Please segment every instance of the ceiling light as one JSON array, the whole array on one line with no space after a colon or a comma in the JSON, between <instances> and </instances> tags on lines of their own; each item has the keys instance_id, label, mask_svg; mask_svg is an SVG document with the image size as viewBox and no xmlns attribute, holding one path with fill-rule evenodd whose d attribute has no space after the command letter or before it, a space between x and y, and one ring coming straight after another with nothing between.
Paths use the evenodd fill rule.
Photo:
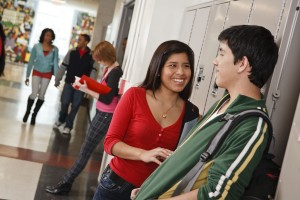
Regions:
<instances>
[{"instance_id":1,"label":"ceiling light","mask_svg":"<svg viewBox=\"0 0 300 200\"><path fill-rule=\"evenodd\" d=\"M67 2L64 0L52 0L53 3L65 4Z\"/></svg>"}]
</instances>

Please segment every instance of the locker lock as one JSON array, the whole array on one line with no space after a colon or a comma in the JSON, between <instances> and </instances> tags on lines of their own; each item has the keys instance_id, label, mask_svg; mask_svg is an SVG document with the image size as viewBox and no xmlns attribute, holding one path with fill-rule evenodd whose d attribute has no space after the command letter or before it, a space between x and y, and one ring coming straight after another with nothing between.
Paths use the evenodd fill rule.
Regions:
<instances>
[{"instance_id":1,"label":"locker lock","mask_svg":"<svg viewBox=\"0 0 300 200\"><path fill-rule=\"evenodd\" d=\"M204 80L205 76L203 74L204 69L204 65L200 65L198 75L196 79L196 87L198 87L199 86L201 81Z\"/></svg>"},{"instance_id":2,"label":"locker lock","mask_svg":"<svg viewBox=\"0 0 300 200\"><path fill-rule=\"evenodd\" d=\"M218 87L216 83L216 82L215 80L213 87L212 92L211 90L211 95L214 97L216 97L218 92Z\"/></svg>"},{"instance_id":3,"label":"locker lock","mask_svg":"<svg viewBox=\"0 0 300 200\"><path fill-rule=\"evenodd\" d=\"M273 98L278 99L280 96L280 91L278 90L276 91L272 94Z\"/></svg>"}]
</instances>

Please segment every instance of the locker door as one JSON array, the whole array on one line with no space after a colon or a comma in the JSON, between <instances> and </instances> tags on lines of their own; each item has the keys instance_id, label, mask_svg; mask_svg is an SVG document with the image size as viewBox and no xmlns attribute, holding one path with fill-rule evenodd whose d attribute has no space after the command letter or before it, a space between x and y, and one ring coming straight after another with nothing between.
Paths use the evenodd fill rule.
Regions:
<instances>
[{"instance_id":1,"label":"locker door","mask_svg":"<svg viewBox=\"0 0 300 200\"><path fill-rule=\"evenodd\" d=\"M288 18L283 21L284 30L281 40L279 51L279 56L278 61L273 73L268 94L267 95L267 106L273 126L274 144L270 150L276 155L275 161L280 164L282 161L284 156L288 156L285 150L288 139L289 130L295 125L292 124L293 118L293 114L295 111L298 96L300 93L300 86L299 82L300 66L299 68L300 59L299 55L300 49L300 17L299 12L300 0L290 0L291 5L284 8L286 13L289 13ZM284 200L288 198L281 198ZM293 156L299 156L298 154ZM300 135L300 130L298 132Z\"/></svg>"},{"instance_id":2,"label":"locker door","mask_svg":"<svg viewBox=\"0 0 300 200\"><path fill-rule=\"evenodd\" d=\"M251 10L252 2L248 0L243 0L239 1L231 1L229 7L225 22L224 29L225 29L231 26L236 25L247 24ZM223 88L219 88L215 85L215 81L214 78L210 85L209 92L206 104L205 105L205 112L218 100L223 96L225 90ZM215 71L214 69L213 78L214 76L215 78Z\"/></svg>"},{"instance_id":3,"label":"locker door","mask_svg":"<svg viewBox=\"0 0 300 200\"><path fill-rule=\"evenodd\" d=\"M197 68L198 73L202 73L198 79L197 76L200 74L196 74L196 78L193 88L193 93L191 101L199 107L200 114L203 114L210 84L212 79L213 67L212 62L217 53L219 43L217 37L220 32L223 28L223 26L229 3L225 3L223 4L217 4L210 8L210 12L209 16L207 29L205 34L205 38L200 58L198 64ZM201 11L201 9L198 10Z\"/></svg>"},{"instance_id":4,"label":"locker door","mask_svg":"<svg viewBox=\"0 0 300 200\"><path fill-rule=\"evenodd\" d=\"M196 67L200 56L206 29L209 15L210 9L210 7L206 7L204 8L198 9L196 14L192 31L189 43L189 46L193 49L195 57L195 67Z\"/></svg>"},{"instance_id":5,"label":"locker door","mask_svg":"<svg viewBox=\"0 0 300 200\"><path fill-rule=\"evenodd\" d=\"M245 0L242 0L238 1L231 1L227 16L226 15L226 20L225 24L224 29L231 27L229 26L237 25L248 24L248 22L251 10L252 2L253 1Z\"/></svg>"},{"instance_id":6,"label":"locker door","mask_svg":"<svg viewBox=\"0 0 300 200\"><path fill-rule=\"evenodd\" d=\"M299 176L300 178L300 159L299 155L300 149L299 141L300 121L300 94L293 121L293 125L290 132L288 142L284 159L280 175L275 199L278 200L300 200L300 193L299 189L300 181Z\"/></svg>"},{"instance_id":7,"label":"locker door","mask_svg":"<svg viewBox=\"0 0 300 200\"><path fill-rule=\"evenodd\" d=\"M280 17L282 13L281 12L282 8L286 1L284 0L271 0L273 1L267 0L255 0L253 6L252 11L250 17L249 24L252 24L259 25L263 26L271 31L273 35L277 35L276 34L279 24Z\"/></svg>"},{"instance_id":8,"label":"locker door","mask_svg":"<svg viewBox=\"0 0 300 200\"><path fill-rule=\"evenodd\" d=\"M183 23L182 24L182 28L180 34L180 41L181 41L187 44L189 43L193 27L195 17L196 13L196 10L189 10L191 11L187 11L184 15Z\"/></svg>"}]
</instances>

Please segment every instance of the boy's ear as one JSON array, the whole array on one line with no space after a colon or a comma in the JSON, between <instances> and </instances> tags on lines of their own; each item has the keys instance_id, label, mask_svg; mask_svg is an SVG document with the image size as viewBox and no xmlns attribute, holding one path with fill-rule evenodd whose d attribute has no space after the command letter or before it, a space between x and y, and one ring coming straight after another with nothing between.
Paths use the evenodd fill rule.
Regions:
<instances>
[{"instance_id":1,"label":"boy's ear","mask_svg":"<svg viewBox=\"0 0 300 200\"><path fill-rule=\"evenodd\" d=\"M250 71L248 69L250 68L250 64L248 58L246 56L242 56L244 57L239 61L239 64L238 73L240 73L246 70L246 71Z\"/></svg>"}]
</instances>

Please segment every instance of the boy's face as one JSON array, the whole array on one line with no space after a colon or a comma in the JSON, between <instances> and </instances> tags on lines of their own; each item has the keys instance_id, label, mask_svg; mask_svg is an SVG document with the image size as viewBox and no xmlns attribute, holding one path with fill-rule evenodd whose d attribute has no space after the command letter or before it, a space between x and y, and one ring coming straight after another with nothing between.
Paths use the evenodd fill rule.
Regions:
<instances>
[{"instance_id":1,"label":"boy's face","mask_svg":"<svg viewBox=\"0 0 300 200\"><path fill-rule=\"evenodd\" d=\"M77 46L79 48L85 48L86 47L88 43L83 36L80 35L77 42L78 43Z\"/></svg>"},{"instance_id":2,"label":"boy's face","mask_svg":"<svg viewBox=\"0 0 300 200\"><path fill-rule=\"evenodd\" d=\"M216 75L216 82L217 86L223 88L228 89L235 84L239 77L238 76L238 68L240 61L235 64L234 63L234 55L233 55L231 50L228 46L226 41L221 41L220 44L219 51L217 56L213 61L214 67L215 65L216 72L215 77Z\"/></svg>"}]
</instances>

